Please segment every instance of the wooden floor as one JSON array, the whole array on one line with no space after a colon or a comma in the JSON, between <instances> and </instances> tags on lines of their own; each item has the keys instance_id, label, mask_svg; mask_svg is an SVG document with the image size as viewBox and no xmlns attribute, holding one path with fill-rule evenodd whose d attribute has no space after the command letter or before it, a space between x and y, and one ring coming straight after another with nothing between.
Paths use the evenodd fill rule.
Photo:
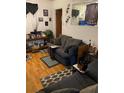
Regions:
<instances>
[{"instance_id":1,"label":"wooden floor","mask_svg":"<svg viewBox=\"0 0 124 93\"><path fill-rule=\"evenodd\" d=\"M43 87L40 81L41 78L53 73L55 73L64 69L64 66L60 64L55 66L51 68L49 68L42 62L41 62L40 58L46 56L48 56L48 53L43 53L43 54L39 52L37 53L29 53L27 54L31 55L32 58L26 62L26 93L35 93L41 89L43 89Z\"/></svg>"}]
</instances>

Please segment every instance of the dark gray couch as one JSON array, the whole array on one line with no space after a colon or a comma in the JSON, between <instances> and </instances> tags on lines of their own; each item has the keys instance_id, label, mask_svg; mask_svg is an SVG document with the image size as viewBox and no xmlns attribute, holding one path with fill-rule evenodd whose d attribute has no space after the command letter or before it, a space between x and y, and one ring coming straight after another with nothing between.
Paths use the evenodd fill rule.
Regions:
<instances>
[{"instance_id":1,"label":"dark gray couch","mask_svg":"<svg viewBox=\"0 0 124 93\"><path fill-rule=\"evenodd\" d=\"M59 81L58 83L55 84L53 84L44 89L44 91L45 93L79 93L79 92L81 93L84 93L84 92L80 92L80 91L86 91L86 89L85 88L87 88L87 87L98 84L98 63L97 60L95 60L89 64L85 74L82 74L77 71L77 72L74 73L72 76L63 79L62 81ZM92 90L91 90L91 88L90 89L89 88L87 89L88 91L95 91L95 92L86 92L86 93L97 93L98 91L96 87L95 90L92 89ZM84 88L85 90L83 90ZM59 91L59 92L56 91ZM42 93L42 92L39 92ZM63 89L64 89L64 90ZM70 90L70 91L69 91ZM78 90L79 90L79 91ZM61 91L61 92L60 92ZM63 91L64 91L64 92ZM66 92L65 91L66 91ZM68 91L68 92L67 91ZM77 92L78 91L78 92Z\"/></svg>"},{"instance_id":2,"label":"dark gray couch","mask_svg":"<svg viewBox=\"0 0 124 93\"><path fill-rule=\"evenodd\" d=\"M56 60L57 60L63 64L66 65L72 65L77 63L77 53L78 47L81 43L82 45L82 40L72 38L72 37L64 35L60 36L60 37L55 39L54 44L59 45L60 45L60 48L57 48L54 52L54 53Z\"/></svg>"}]
</instances>

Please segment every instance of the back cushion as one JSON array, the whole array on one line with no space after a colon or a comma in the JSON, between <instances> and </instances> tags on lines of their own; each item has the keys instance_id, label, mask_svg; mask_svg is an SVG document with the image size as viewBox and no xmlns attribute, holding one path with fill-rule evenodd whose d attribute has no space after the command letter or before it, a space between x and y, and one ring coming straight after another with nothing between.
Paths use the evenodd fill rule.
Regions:
<instances>
[{"instance_id":1,"label":"back cushion","mask_svg":"<svg viewBox=\"0 0 124 93\"><path fill-rule=\"evenodd\" d=\"M54 40L54 44L57 45L61 45L61 38L59 37L55 39Z\"/></svg>"},{"instance_id":2,"label":"back cushion","mask_svg":"<svg viewBox=\"0 0 124 93\"><path fill-rule=\"evenodd\" d=\"M94 61L89 64L88 63L88 67L86 71L86 74L97 82L98 82L98 60L96 60Z\"/></svg>"},{"instance_id":3,"label":"back cushion","mask_svg":"<svg viewBox=\"0 0 124 93\"><path fill-rule=\"evenodd\" d=\"M60 36L61 40L61 46L64 48L66 41L67 40L70 38L72 38L72 37L64 35L62 35Z\"/></svg>"},{"instance_id":4,"label":"back cushion","mask_svg":"<svg viewBox=\"0 0 124 93\"><path fill-rule=\"evenodd\" d=\"M68 51L66 50L73 46L79 46L82 42L82 40L71 38L69 38L65 44L64 49L64 51Z\"/></svg>"}]
</instances>

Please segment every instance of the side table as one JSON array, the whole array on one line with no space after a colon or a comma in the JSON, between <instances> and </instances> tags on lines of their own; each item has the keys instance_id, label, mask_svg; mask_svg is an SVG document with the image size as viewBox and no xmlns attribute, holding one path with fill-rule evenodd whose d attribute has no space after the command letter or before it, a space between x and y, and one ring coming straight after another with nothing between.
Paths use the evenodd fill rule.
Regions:
<instances>
[{"instance_id":1,"label":"side table","mask_svg":"<svg viewBox=\"0 0 124 93\"><path fill-rule=\"evenodd\" d=\"M57 45L52 45L50 46L49 46L48 50L50 57L50 58L54 60L55 59L54 52L56 48L61 47Z\"/></svg>"}]
</instances>

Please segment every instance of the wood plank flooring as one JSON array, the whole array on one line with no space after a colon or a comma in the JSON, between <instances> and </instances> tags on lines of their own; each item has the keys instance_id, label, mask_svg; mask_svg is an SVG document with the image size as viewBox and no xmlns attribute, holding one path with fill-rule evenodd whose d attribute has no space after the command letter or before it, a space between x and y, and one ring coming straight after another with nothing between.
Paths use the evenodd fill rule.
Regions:
<instances>
[{"instance_id":1,"label":"wood plank flooring","mask_svg":"<svg viewBox=\"0 0 124 93\"><path fill-rule=\"evenodd\" d=\"M41 62L40 58L46 56L48 56L48 53L43 53L37 52L39 53L29 53L27 54L31 55L32 58L26 62L26 93L35 93L41 89L43 89L43 87L40 81L41 78L47 76L47 75L55 73L59 71L64 70L64 66L61 64L57 65L53 67L49 68L42 62Z\"/></svg>"}]
</instances>

